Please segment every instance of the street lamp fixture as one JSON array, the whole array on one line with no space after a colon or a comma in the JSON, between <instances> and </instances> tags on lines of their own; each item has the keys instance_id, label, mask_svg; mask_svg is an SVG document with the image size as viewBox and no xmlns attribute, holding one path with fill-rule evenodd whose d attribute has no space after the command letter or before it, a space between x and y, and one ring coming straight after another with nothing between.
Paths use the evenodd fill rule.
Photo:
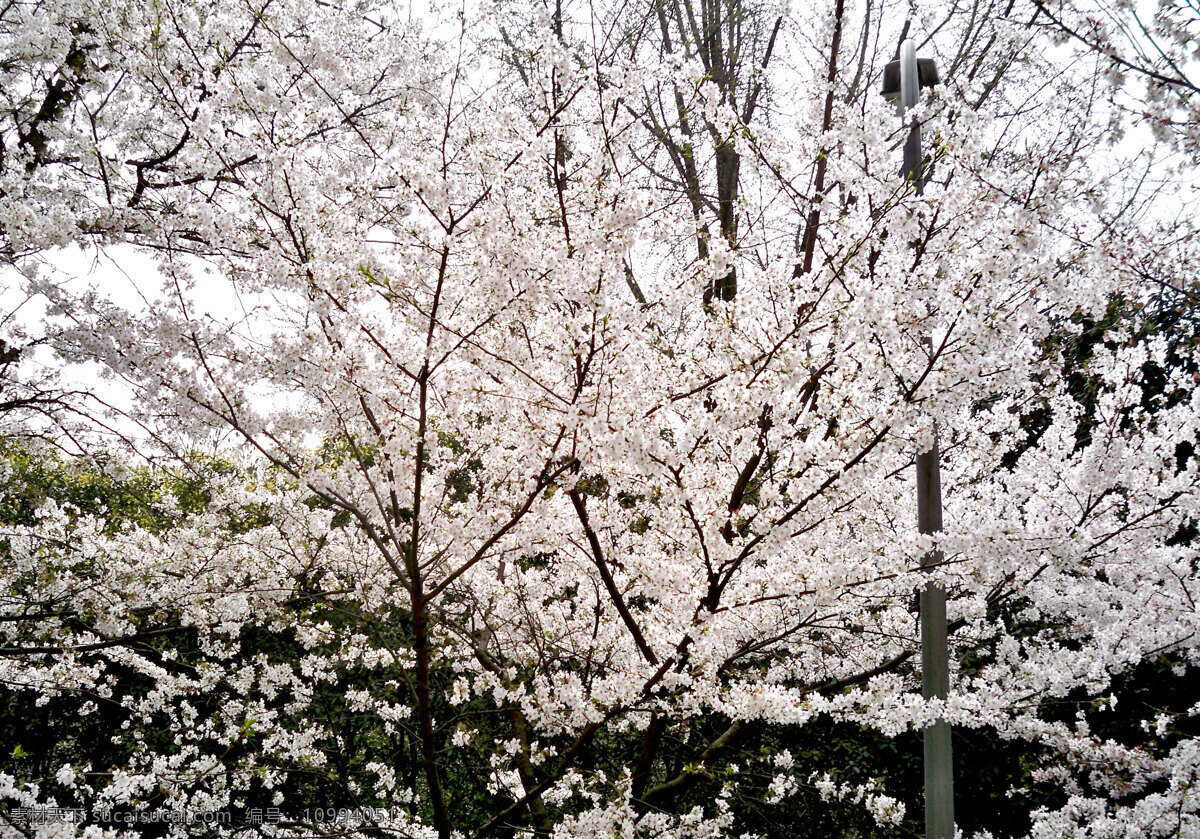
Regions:
<instances>
[{"instance_id":1,"label":"street lamp fixture","mask_svg":"<svg viewBox=\"0 0 1200 839\"><path fill-rule=\"evenodd\" d=\"M885 65L882 96L895 104L897 111L902 118L908 110L916 106L920 90L937 85L940 81L936 65L933 59L918 59L915 54L915 45L910 38L901 43L898 59ZM924 184L920 125L914 121L905 143L903 174L914 183L917 194L923 194Z\"/></svg>"},{"instance_id":2,"label":"street lamp fixture","mask_svg":"<svg viewBox=\"0 0 1200 839\"><path fill-rule=\"evenodd\" d=\"M923 731L923 750L925 813L925 839L954 839L952 747L950 725L944 720L940 720ZM949 663L946 592L931 581L920 592L920 606L922 689L924 699L946 699L949 691ZM906 39L900 46L899 59L885 65L883 95L896 103L901 117L918 103L920 89L939 83L936 65L931 59L916 59L914 41ZM921 533L932 534L942 531L942 504L939 450L936 429L932 448L916 455L916 472L918 527ZM914 118L904 148L903 175L914 184L917 194L923 193L924 183L920 125ZM935 568L943 563L943 554L935 549L922 558L922 568ZM932 352L931 340L926 336L924 342L928 352Z\"/></svg>"},{"instance_id":3,"label":"street lamp fixture","mask_svg":"<svg viewBox=\"0 0 1200 839\"><path fill-rule=\"evenodd\" d=\"M882 96L886 99L895 103L898 108L911 107L915 101L910 104L902 102L902 88L901 59L886 63L884 67ZM940 80L935 60L931 59L917 58L916 63L919 90L935 86L940 83ZM911 44L911 40L904 43Z\"/></svg>"}]
</instances>

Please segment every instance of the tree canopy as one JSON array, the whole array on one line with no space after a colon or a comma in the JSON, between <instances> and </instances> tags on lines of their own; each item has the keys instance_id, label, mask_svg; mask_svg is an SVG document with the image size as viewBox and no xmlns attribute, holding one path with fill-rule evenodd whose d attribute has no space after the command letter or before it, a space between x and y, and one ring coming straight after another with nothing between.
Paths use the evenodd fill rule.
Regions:
<instances>
[{"instance_id":1,"label":"tree canopy","mask_svg":"<svg viewBox=\"0 0 1200 839\"><path fill-rule=\"evenodd\" d=\"M0 250L9 278L48 307L40 332L6 332L0 370L6 420L0 550L0 716L12 734L0 763L0 836L120 835L552 837L901 836L919 832L917 731L944 718L960 737L960 827L979 836L1199 836L1198 641L1196 243L1184 210L1196 166L1191 7L1166 5L1133 45L1164 44L1158 56L1117 52L1077 5L1018 0L910 4L664 0L406 6L391 0L161 0L155 3L30 0L0 7ZM939 64L941 80L912 111L926 136L924 190L897 174L906 127L879 93L883 66L905 36ZM933 580L948 593L952 687L946 701L921 699L916 595ZM133 271L144 303L134 306L51 265L64 247L113 254ZM24 377L16 351L34 340L103 377L90 393L62 393ZM912 464L937 441L941 449L945 532L918 533ZM1132 148L1142 114L1152 114L1156 140Z\"/></svg>"}]
</instances>

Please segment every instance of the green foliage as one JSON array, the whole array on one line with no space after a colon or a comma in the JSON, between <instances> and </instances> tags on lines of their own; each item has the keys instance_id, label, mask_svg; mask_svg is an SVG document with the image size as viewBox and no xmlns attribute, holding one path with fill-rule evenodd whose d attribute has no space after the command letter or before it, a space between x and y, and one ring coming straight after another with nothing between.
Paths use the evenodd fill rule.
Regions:
<instances>
[{"instance_id":1,"label":"green foliage","mask_svg":"<svg viewBox=\"0 0 1200 839\"><path fill-rule=\"evenodd\" d=\"M1103 383L1090 367L1099 347L1114 351L1120 347L1165 338L1166 354L1161 358L1149 357L1141 368L1138 383L1141 393L1139 408L1146 413L1152 426L1154 413L1174 407L1189 397L1189 390L1171 385L1170 371L1183 371L1194 379L1200 374L1193 351L1200 343L1200 325L1189 295L1166 292L1153 300L1137 302L1114 298L1102 318L1093 319L1077 313L1071 320L1073 328L1060 330L1046 345L1045 350L1060 359L1065 375L1067 390L1081 408L1076 434L1076 447L1081 448L1090 443L1096 419L1096 405ZM1035 394L1021 413L1021 427L1027 437L1004 456L1003 465L1011 470L1024 452L1035 446L1053 420L1045 397ZM1193 455L1191 443L1181 442L1177 455L1179 469ZM1123 421L1127 425L1133 420L1128 410Z\"/></svg>"},{"instance_id":2,"label":"green foliage","mask_svg":"<svg viewBox=\"0 0 1200 839\"><path fill-rule=\"evenodd\" d=\"M29 525L36 522L36 510L48 501L54 501L73 515L88 515L102 519L109 534L125 526L135 526L154 532L160 532L205 509L211 502L209 483L213 477L233 474L235 467L226 461L197 454L192 455L184 466L174 471L155 471L143 466L130 470L101 455L85 460L66 457L52 450L31 447L28 443L0 437L0 464L4 465L7 477L0 488L0 525Z\"/></svg>"}]
</instances>

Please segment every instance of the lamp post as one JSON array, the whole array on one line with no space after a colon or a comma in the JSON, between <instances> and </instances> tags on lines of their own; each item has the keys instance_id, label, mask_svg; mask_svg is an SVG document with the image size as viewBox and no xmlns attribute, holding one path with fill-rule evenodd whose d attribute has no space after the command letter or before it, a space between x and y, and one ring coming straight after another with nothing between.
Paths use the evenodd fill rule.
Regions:
<instances>
[{"instance_id":1,"label":"lamp post","mask_svg":"<svg viewBox=\"0 0 1200 839\"><path fill-rule=\"evenodd\" d=\"M950 727L943 719L923 731L926 839L954 839L952 748ZM947 698L949 687L949 663L945 590L930 582L920 594L921 657L923 697ZM899 58L884 67L884 97L895 100L902 116L918 103L919 89L938 84L937 69L933 59L916 59L914 41L906 39L900 46ZM942 531L942 511L939 451L936 430L931 450L916 455L918 525L920 532L930 534ZM924 181L920 124L914 119L904 146L903 174L913 182L917 194L923 194ZM934 550L922 557L922 567L939 566L943 558L940 550ZM930 338L926 336L923 343L931 349Z\"/></svg>"}]
</instances>

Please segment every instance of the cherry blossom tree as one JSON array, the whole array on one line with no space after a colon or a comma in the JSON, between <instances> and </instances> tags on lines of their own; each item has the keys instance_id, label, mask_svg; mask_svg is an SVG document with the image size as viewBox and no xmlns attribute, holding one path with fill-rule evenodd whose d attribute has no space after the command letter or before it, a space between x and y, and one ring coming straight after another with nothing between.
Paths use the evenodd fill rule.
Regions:
<instances>
[{"instance_id":1,"label":"cherry blossom tree","mask_svg":"<svg viewBox=\"0 0 1200 839\"><path fill-rule=\"evenodd\" d=\"M1200 147L1200 105L1196 102L1200 87L1200 57L1195 46L1200 33L1200 14L1193 3L1163 0L1155 4L1141 6L1131 3L1034 2L1037 23L1051 32L1056 39L1105 57L1108 82L1115 88L1133 87L1138 116L1149 124L1159 142L1176 141L1194 158Z\"/></svg>"},{"instance_id":2,"label":"cherry blossom tree","mask_svg":"<svg viewBox=\"0 0 1200 839\"><path fill-rule=\"evenodd\" d=\"M52 304L63 359L96 361L139 396L125 412L164 453L215 446L242 465L210 478L209 502L161 525L123 526L57 502L7 526L2 677L10 692L105 717L111 760L0 776L0 794L14 806L81 806L91 836L124 828L111 814L235 812L236 824L169 823L164 832L314 830L328 804L350 809L334 827L374 835L731 836L802 794L860 805L884 831L906 814L883 781L851 783L789 751L780 732L847 723L893 738L937 719L1035 745L1046 760L1031 779L1065 789L1066 801L1031 813L1031 835L1194 835L1196 744L1171 717L1151 721L1146 743L1117 742L1045 710L1057 700L1111 705L1113 678L1164 653L1185 674L1198 663L1195 551L1184 534L1197 516L1196 478L1194 381L1163 334L1114 323L1082 360L1066 347L1121 300L1141 301L1164 250L1154 231L1114 212L1125 186L1103 159L1112 126L1092 108L1103 63L1057 62L1038 29L986 6L919 6L910 22L948 71L917 111L930 142L930 183L920 197L896 174L902 126L876 92L881 62L905 23L838 1L789 11L732 2L432 10L423 19L390 3L224 2L78 7L69 3L12 4L2 14L5 61L0 250ZM38 253L69 242L128 243L155 257L163 287L150 306L132 310L37 271ZM949 592L953 681L948 701L920 699L914 597L932 578ZM942 445L947 526L936 542L916 531L912 463L937 430ZM5 836L74 829L22 825L9 808ZM1151 366L1162 402L1143 404ZM278 822L255 824L253 809L277 808ZM945 561L923 570L920 558L936 545Z\"/></svg>"}]
</instances>

